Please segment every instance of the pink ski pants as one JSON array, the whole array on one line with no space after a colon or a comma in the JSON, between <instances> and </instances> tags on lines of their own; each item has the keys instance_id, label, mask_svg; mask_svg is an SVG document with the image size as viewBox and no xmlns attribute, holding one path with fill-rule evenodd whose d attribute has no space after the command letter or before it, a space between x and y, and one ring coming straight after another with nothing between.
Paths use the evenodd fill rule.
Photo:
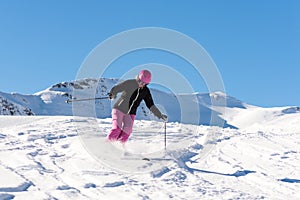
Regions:
<instances>
[{"instance_id":1,"label":"pink ski pants","mask_svg":"<svg viewBox=\"0 0 300 200\"><path fill-rule=\"evenodd\" d=\"M125 114L117 109L112 109L112 128L110 132L107 137L108 140L111 141L119 141L122 143L128 142L127 141L129 137L132 132L135 115L133 115Z\"/></svg>"}]
</instances>

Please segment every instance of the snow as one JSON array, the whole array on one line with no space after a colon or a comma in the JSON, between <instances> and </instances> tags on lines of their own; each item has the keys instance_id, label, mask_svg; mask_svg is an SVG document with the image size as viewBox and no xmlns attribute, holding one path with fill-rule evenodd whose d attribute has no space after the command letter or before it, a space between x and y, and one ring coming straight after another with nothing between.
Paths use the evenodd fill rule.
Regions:
<instances>
[{"instance_id":1,"label":"snow","mask_svg":"<svg viewBox=\"0 0 300 200\"><path fill-rule=\"evenodd\" d=\"M65 100L73 98L90 98L106 96L110 89L119 80L102 78L98 79L85 79L69 82L58 83L38 93L31 95L0 93L0 199L109 199L178 199L182 200L215 199L300 199L300 125L300 108L295 106L264 108L250 105L221 92L184 94L173 94L151 89L155 104L170 117L166 126L167 145L165 151L164 124L151 114L144 104L139 107L132 135L126 145L106 142L106 134L110 131L111 125L110 115L112 102L108 99L67 104Z\"/></svg>"},{"instance_id":2,"label":"snow","mask_svg":"<svg viewBox=\"0 0 300 200\"><path fill-rule=\"evenodd\" d=\"M259 108L251 107L251 109L234 110L235 115L228 116L232 121L227 121L236 125L242 124L244 126L237 129L211 126L185 124L174 122L167 122L167 153L164 152L164 144L163 123L146 120L137 120L134 127L134 131L128 143L125 147L116 142L112 144L105 141L105 136L110 128L110 118L99 119L88 117L58 116L0 116L0 175L0 199L154 199L299 199L300 179L300 152L299 148L300 134L300 129L297 125L300 121L300 112L285 113L283 108L274 108L263 111ZM248 113L255 126L239 121L245 115L244 111ZM149 157L152 161L143 161L141 157Z\"/></svg>"},{"instance_id":3,"label":"snow","mask_svg":"<svg viewBox=\"0 0 300 200\"><path fill-rule=\"evenodd\" d=\"M265 108L252 106L248 106L247 109L237 108L238 107L232 108L222 108L223 112L221 116L224 120L230 121L230 124L240 129L244 129L250 131L254 131L265 130L279 132L277 131L292 132L298 129L299 122L300 122L298 117L300 112L298 107L281 107ZM219 110L216 107L215 110Z\"/></svg>"},{"instance_id":4,"label":"snow","mask_svg":"<svg viewBox=\"0 0 300 200\"><path fill-rule=\"evenodd\" d=\"M3 192L17 192L22 190L26 190L26 186L28 186L31 184L24 182L24 181L21 177L14 173L10 170L2 166L0 169L1 179L7 180L6 182L2 182L0 187L0 191Z\"/></svg>"}]
</instances>

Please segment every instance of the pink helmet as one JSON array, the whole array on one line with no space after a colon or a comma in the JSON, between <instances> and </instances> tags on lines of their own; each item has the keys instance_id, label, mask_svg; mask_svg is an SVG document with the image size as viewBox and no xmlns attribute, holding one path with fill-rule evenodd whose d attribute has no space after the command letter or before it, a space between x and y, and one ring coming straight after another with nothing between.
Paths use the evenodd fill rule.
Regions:
<instances>
[{"instance_id":1,"label":"pink helmet","mask_svg":"<svg viewBox=\"0 0 300 200\"><path fill-rule=\"evenodd\" d=\"M150 71L146 70L142 70L142 72L141 70L138 76L139 79L143 82L147 84L149 84L151 82L151 78L152 76Z\"/></svg>"}]
</instances>

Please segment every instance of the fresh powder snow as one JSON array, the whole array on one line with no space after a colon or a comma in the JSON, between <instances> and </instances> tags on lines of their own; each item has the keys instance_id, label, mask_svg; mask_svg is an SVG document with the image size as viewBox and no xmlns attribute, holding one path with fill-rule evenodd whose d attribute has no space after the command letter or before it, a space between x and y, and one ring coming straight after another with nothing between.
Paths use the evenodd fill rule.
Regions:
<instances>
[{"instance_id":1,"label":"fresh powder snow","mask_svg":"<svg viewBox=\"0 0 300 200\"><path fill-rule=\"evenodd\" d=\"M92 101L81 106L88 106L93 103L95 107L94 116L73 116L73 112L83 112L72 104L66 104L66 100L74 97L72 92L74 88L84 91L96 92L96 97L105 96L109 90L118 80L113 79L87 80L60 83L33 95L28 95L0 93L3 104L0 119L0 199L132 199L263 199L300 199L300 152L299 148L300 134L300 109L295 106L264 108L250 105L219 92L207 94L200 93L175 95L153 90L154 99L170 118L166 126L167 146L164 150L164 123L153 117L144 105L140 106L132 135L126 145L107 142L105 138L111 127L110 111L112 103L108 100ZM183 106L190 101L198 105L199 117L190 110L186 113L181 113L179 105ZM210 124L211 117L216 117L217 124Z\"/></svg>"}]
</instances>

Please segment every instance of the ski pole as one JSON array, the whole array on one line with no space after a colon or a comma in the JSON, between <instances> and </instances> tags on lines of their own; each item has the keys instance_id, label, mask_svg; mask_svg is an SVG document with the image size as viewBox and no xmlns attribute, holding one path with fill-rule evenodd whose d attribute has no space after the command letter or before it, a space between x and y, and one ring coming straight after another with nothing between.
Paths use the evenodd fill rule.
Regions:
<instances>
[{"instance_id":1,"label":"ski pole","mask_svg":"<svg viewBox=\"0 0 300 200\"><path fill-rule=\"evenodd\" d=\"M165 150L166 152L166 122L164 122L164 140Z\"/></svg>"},{"instance_id":2,"label":"ski pole","mask_svg":"<svg viewBox=\"0 0 300 200\"><path fill-rule=\"evenodd\" d=\"M66 103L75 102L83 101L96 100L104 99L108 99L110 97L100 97L96 98L92 98L80 99L69 99L65 101Z\"/></svg>"}]
</instances>

